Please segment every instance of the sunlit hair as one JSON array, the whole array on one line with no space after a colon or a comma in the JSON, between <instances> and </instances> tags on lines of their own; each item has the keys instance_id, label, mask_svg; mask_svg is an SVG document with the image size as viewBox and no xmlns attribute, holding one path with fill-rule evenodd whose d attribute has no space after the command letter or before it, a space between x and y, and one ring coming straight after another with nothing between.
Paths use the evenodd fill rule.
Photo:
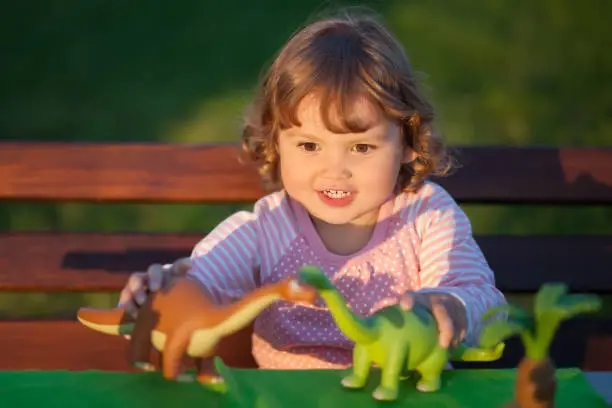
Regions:
<instances>
[{"instance_id":1,"label":"sunlit hair","mask_svg":"<svg viewBox=\"0 0 612 408\"><path fill-rule=\"evenodd\" d=\"M377 19L367 15L352 16L345 14L339 17L326 18L312 23L293 35L262 78L258 93L245 118L242 146L247 158L255 163L263 180L264 189L269 192L282 188L279 171L279 157L277 147L278 131L300 125L296 113L298 105L306 95L316 95L321 103L321 116L327 129L336 133L365 131L362 124L350 114L350 109L357 97L366 97L383 111L388 119L395 121L401 126L404 143L416 151L417 159L402 166L398 175L397 190L416 191L429 175L444 175L451 167L450 157L443 141L432 129L434 110L419 91L413 71L401 45Z\"/></svg>"}]
</instances>

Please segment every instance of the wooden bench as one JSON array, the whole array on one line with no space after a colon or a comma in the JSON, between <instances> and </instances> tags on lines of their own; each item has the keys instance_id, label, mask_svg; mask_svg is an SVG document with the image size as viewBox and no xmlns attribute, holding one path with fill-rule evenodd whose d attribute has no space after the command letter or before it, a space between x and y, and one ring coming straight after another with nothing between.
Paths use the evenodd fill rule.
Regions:
<instances>
[{"instance_id":1,"label":"wooden bench","mask_svg":"<svg viewBox=\"0 0 612 408\"><path fill-rule=\"evenodd\" d=\"M121 144L17 142L0 141L0 200L48 202L83 201L101 203L137 202L198 203L253 202L262 195L255 171L236 162L237 149L234 145L131 143ZM0 232L0 290L4 292L119 292L131 272L143 269L151 263L170 261L189 254L192 247L205 233L175 234L170 233L14 232ZM438 181L461 203L522 204L607 205L612 204L612 148L496 147L459 147L463 168L453 176ZM609 296L612 291L612 236L547 235L527 236L503 235L476 235L477 239L495 272L498 285L506 294L533 293L546 281L564 281L575 291L587 291ZM126 340L92 332L76 322L73 314L50 319L0 322L0 369L130 370L126 363ZM608 315L585 316L563 324L551 349L558 366L578 366L586 370L612 370L612 320ZM230 366L254 367L250 353L249 328L229 340L224 352ZM519 341L511 341L506 355L497 366L514 366L522 352Z\"/></svg>"}]
</instances>

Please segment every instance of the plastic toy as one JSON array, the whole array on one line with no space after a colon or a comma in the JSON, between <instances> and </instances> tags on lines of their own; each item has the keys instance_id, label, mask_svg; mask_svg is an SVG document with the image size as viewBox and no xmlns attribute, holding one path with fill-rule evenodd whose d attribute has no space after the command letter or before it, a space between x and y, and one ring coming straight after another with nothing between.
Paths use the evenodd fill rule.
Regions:
<instances>
[{"instance_id":1,"label":"plastic toy","mask_svg":"<svg viewBox=\"0 0 612 408\"><path fill-rule=\"evenodd\" d=\"M360 317L351 311L340 294L322 271L315 267L306 266L298 272L301 281L316 288L326 302L333 317L341 331L350 339L355 342L352 375L343 378L342 385L353 390L363 388L366 384L372 364L376 364L381 370L381 382L373 393L373 397L378 400L392 401L397 399L400 377L407 376L409 371L416 370L421 376L417 384L417 389L426 392L437 391L441 385L440 376L448 360L469 361L493 361L501 358L505 345L502 341L490 349L478 348L470 348L462 344L451 350L439 346L437 325L431 313L423 308L416 306L406 312L396 305L389 306L378 311L369 317Z\"/></svg>"},{"instance_id":2,"label":"plastic toy","mask_svg":"<svg viewBox=\"0 0 612 408\"><path fill-rule=\"evenodd\" d=\"M507 313L508 318L504 320L497 320L486 325L483 329L480 340L483 346L492 345L515 335L520 335L525 351L525 355L519 363L514 395L515 400L512 406L523 408L553 408L557 384L556 380L554 363L549 356L549 347L561 322L578 314L588 312L595 312L601 308L601 301L598 296L590 294L579 294L569 295L566 284L549 283L542 286L536 295L534 307L535 314L531 314L516 305L506 305L490 309L483 317L484 321L501 312Z\"/></svg>"},{"instance_id":3,"label":"plastic toy","mask_svg":"<svg viewBox=\"0 0 612 408\"><path fill-rule=\"evenodd\" d=\"M139 311L136 321L129 316L122 307L107 309L81 308L78 312L78 320L87 327L99 332L114 335L131 335L130 358L132 365L146 371L155 370L149 359L152 346L161 353L162 370L164 378L177 381L192 380L193 377L180 372L184 355L196 359L197 380L212 389L220 392L224 389L223 378L217 374L204 371L202 359L214 357L217 346L221 339L247 326L259 313L273 302L280 300L313 304L318 293L311 287L300 284L296 278L290 278L256 289L236 302L226 305L217 305L211 301L199 284L185 278L179 278L166 287L150 294Z\"/></svg>"}]
</instances>

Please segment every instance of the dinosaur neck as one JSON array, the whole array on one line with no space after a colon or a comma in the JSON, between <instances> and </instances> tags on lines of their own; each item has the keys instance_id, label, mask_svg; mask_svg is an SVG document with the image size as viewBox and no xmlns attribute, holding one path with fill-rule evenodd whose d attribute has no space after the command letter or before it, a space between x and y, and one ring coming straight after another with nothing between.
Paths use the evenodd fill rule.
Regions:
<instances>
[{"instance_id":1,"label":"dinosaur neck","mask_svg":"<svg viewBox=\"0 0 612 408\"><path fill-rule=\"evenodd\" d=\"M231 334L241 329L246 326L256 318L264 309L277 300L281 299L279 288L275 285L271 285L255 290L244 296L239 300L225 307L227 317L225 321L218 325L217 329L226 334Z\"/></svg>"},{"instance_id":2,"label":"dinosaur neck","mask_svg":"<svg viewBox=\"0 0 612 408\"><path fill-rule=\"evenodd\" d=\"M365 344L373 342L376 338L376 332L371 328L367 327L363 319L355 314L348 308L344 299L336 289L325 289L320 291L321 296L326 302L333 317L341 331L351 340L359 344Z\"/></svg>"}]
</instances>

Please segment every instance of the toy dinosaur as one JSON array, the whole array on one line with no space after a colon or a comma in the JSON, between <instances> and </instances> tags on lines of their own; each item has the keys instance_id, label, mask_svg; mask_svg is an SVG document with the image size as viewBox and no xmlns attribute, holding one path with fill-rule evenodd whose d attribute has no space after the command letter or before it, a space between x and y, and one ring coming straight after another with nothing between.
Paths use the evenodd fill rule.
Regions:
<instances>
[{"instance_id":1,"label":"toy dinosaur","mask_svg":"<svg viewBox=\"0 0 612 408\"><path fill-rule=\"evenodd\" d=\"M440 387L440 376L448 360L463 361L494 361L501 358L505 345L502 341L490 349L478 348L470 348L462 344L450 351L439 345L437 325L431 313L422 307L416 306L408 311L403 310L397 305L388 306L378 311L369 317L362 318L351 311L340 294L322 271L316 267L306 266L298 272L301 281L316 288L327 305L340 330L354 343L352 375L343 378L342 385L347 388L359 389L365 386L373 363L381 368L381 382L372 394L375 399L388 401L397 399L400 377L409 375L409 371L416 370L421 376L416 388L421 391L437 391Z\"/></svg>"},{"instance_id":2,"label":"toy dinosaur","mask_svg":"<svg viewBox=\"0 0 612 408\"><path fill-rule=\"evenodd\" d=\"M153 367L149 360L151 346L161 353L161 367L164 378L171 380L186 380L194 377L180 375L182 358L186 355L196 360L197 380L213 389L223 390L223 378L205 371L203 361L214 356L221 339L245 327L265 308L275 301L280 300L313 304L317 296L316 290L309 286L300 284L296 278L289 278L256 289L236 302L226 305L218 305L213 302L200 284L186 278L178 278L166 287L149 294L146 301L141 307L135 322L122 307L108 309L80 308L77 315L78 320L87 327L99 332L114 335L131 335L130 352L131 365L149 372Z\"/></svg>"}]
</instances>

